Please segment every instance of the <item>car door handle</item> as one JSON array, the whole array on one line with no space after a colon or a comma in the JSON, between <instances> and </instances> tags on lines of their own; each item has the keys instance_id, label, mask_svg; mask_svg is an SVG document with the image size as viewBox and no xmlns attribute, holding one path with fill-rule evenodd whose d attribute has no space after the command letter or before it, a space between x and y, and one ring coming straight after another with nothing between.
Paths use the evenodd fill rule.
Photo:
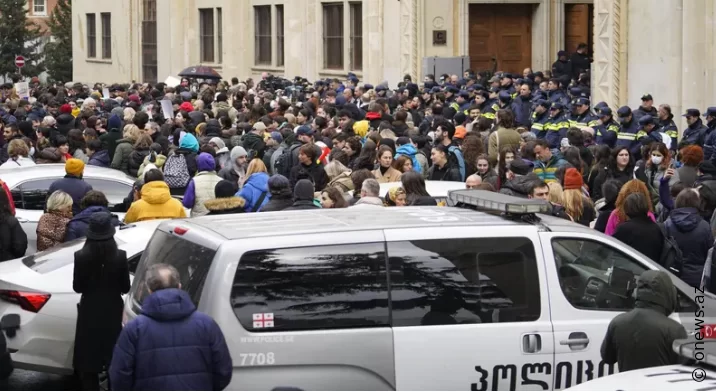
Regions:
<instances>
[{"instance_id":1,"label":"car door handle","mask_svg":"<svg viewBox=\"0 0 716 392\"><path fill-rule=\"evenodd\" d=\"M560 341L560 345L570 345L568 346L577 345L588 345L589 343L589 339L587 338L581 338L577 339L572 339L562 340Z\"/></svg>"},{"instance_id":2,"label":"car door handle","mask_svg":"<svg viewBox=\"0 0 716 392\"><path fill-rule=\"evenodd\" d=\"M524 353L537 353L541 351L541 336L538 334L526 334L522 336L522 349Z\"/></svg>"},{"instance_id":3,"label":"car door handle","mask_svg":"<svg viewBox=\"0 0 716 392\"><path fill-rule=\"evenodd\" d=\"M19 217L16 217L17 221L20 223L28 223L31 222L27 219Z\"/></svg>"}]
</instances>

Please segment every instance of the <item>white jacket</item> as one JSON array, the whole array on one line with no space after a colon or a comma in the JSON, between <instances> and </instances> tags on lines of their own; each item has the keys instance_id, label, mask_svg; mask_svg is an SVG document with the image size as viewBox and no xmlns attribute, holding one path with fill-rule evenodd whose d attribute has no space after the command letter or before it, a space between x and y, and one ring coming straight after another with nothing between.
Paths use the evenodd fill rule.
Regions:
<instances>
[{"instance_id":1,"label":"white jacket","mask_svg":"<svg viewBox=\"0 0 716 392\"><path fill-rule=\"evenodd\" d=\"M7 169L23 167L32 166L36 165L32 159L28 157L18 157L16 160L10 159L1 165L0 164L0 169Z\"/></svg>"}]
</instances>

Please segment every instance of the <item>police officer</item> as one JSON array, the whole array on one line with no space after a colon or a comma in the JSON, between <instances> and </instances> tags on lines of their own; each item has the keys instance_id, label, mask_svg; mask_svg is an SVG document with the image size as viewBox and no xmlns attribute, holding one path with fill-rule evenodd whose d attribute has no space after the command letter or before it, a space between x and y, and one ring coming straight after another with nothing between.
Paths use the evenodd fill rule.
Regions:
<instances>
[{"instance_id":1,"label":"police officer","mask_svg":"<svg viewBox=\"0 0 716 392\"><path fill-rule=\"evenodd\" d=\"M500 82L500 89L507 92L512 96L515 92L516 91L514 86L513 79L512 75L510 73L506 73L502 75Z\"/></svg>"},{"instance_id":2,"label":"police officer","mask_svg":"<svg viewBox=\"0 0 716 392\"><path fill-rule=\"evenodd\" d=\"M668 104L661 104L658 109L659 132L666 135L670 137L671 141L671 144L669 148L672 152L675 152L677 148L678 132L678 128L673 120L673 116L671 108Z\"/></svg>"},{"instance_id":3,"label":"police officer","mask_svg":"<svg viewBox=\"0 0 716 392\"><path fill-rule=\"evenodd\" d=\"M475 91L476 93L474 100L475 105L479 107L481 117L482 116L494 120L495 118L495 112L492 107L492 104L489 99L489 93L484 90Z\"/></svg>"},{"instance_id":4,"label":"police officer","mask_svg":"<svg viewBox=\"0 0 716 392\"><path fill-rule=\"evenodd\" d=\"M387 86L383 84L379 84L379 85L375 87L376 94L377 96L382 98L386 97L388 88Z\"/></svg>"},{"instance_id":5,"label":"police officer","mask_svg":"<svg viewBox=\"0 0 716 392\"><path fill-rule=\"evenodd\" d=\"M557 102L561 103L563 107L569 103L569 99L566 95L560 88L560 81L556 78L552 78L548 83L548 96L549 100L553 103Z\"/></svg>"},{"instance_id":6,"label":"police officer","mask_svg":"<svg viewBox=\"0 0 716 392\"><path fill-rule=\"evenodd\" d=\"M601 108L599 112L601 124L595 128L596 138L597 144L603 144L613 148L615 146L620 128L619 124L614 119L612 110L607 106Z\"/></svg>"},{"instance_id":7,"label":"police officer","mask_svg":"<svg viewBox=\"0 0 716 392\"><path fill-rule=\"evenodd\" d=\"M580 97L575 100L572 109L572 114L569 119L570 127L576 127L580 128L591 127L596 127L598 124L598 118L590 109L590 102L588 98Z\"/></svg>"},{"instance_id":8,"label":"police officer","mask_svg":"<svg viewBox=\"0 0 716 392\"><path fill-rule=\"evenodd\" d=\"M460 90L457 95L456 99L454 103L457 107L456 111L459 112L463 112L463 113L467 112L471 104L469 101L469 92L465 90ZM450 105L455 108L453 104Z\"/></svg>"},{"instance_id":9,"label":"police officer","mask_svg":"<svg viewBox=\"0 0 716 392\"><path fill-rule=\"evenodd\" d=\"M625 147L631 151L637 143L636 136L639 127L638 122L634 120L633 114L631 110L628 106L623 106L618 109L617 114L619 118L620 126L615 147Z\"/></svg>"},{"instance_id":10,"label":"police officer","mask_svg":"<svg viewBox=\"0 0 716 392\"><path fill-rule=\"evenodd\" d=\"M489 98L490 106L494 112L496 112L500 109L499 100L499 93L502 91L497 87L491 87L489 91Z\"/></svg>"},{"instance_id":11,"label":"police officer","mask_svg":"<svg viewBox=\"0 0 716 392\"><path fill-rule=\"evenodd\" d=\"M508 109L512 110L512 99L511 95L508 91L504 90L498 93L498 109L495 111L502 109Z\"/></svg>"},{"instance_id":12,"label":"police officer","mask_svg":"<svg viewBox=\"0 0 716 392\"><path fill-rule=\"evenodd\" d=\"M650 115L654 118L658 118L658 112L653 106L653 97L649 94L644 94L641 98L642 103L640 107L632 112L636 120L645 115Z\"/></svg>"},{"instance_id":13,"label":"police officer","mask_svg":"<svg viewBox=\"0 0 716 392\"><path fill-rule=\"evenodd\" d=\"M636 136L637 142L631 154L635 157L640 156L639 154L642 146L646 146L654 142L662 143L663 141L661 135L657 130L657 122L655 118L648 114L644 114L638 121L639 126L641 127Z\"/></svg>"},{"instance_id":14,"label":"police officer","mask_svg":"<svg viewBox=\"0 0 716 392\"><path fill-rule=\"evenodd\" d=\"M532 115L532 124L530 129L533 134L539 139L545 139L548 131L546 127L546 123L550 120L550 113L551 103L547 100L539 100Z\"/></svg>"},{"instance_id":15,"label":"police officer","mask_svg":"<svg viewBox=\"0 0 716 392\"><path fill-rule=\"evenodd\" d=\"M706 135L704 141L704 160L709 160L712 162L716 162L716 107L709 107L704 115L706 117L707 125Z\"/></svg>"},{"instance_id":16,"label":"police officer","mask_svg":"<svg viewBox=\"0 0 716 392\"><path fill-rule=\"evenodd\" d=\"M678 149L680 150L684 147L690 145L696 145L703 146L707 128L702 122L700 111L692 108L687 110L683 117L685 117L688 125L687 129L684 130L681 141L679 144Z\"/></svg>"},{"instance_id":17,"label":"police officer","mask_svg":"<svg viewBox=\"0 0 716 392\"><path fill-rule=\"evenodd\" d=\"M450 105L457 112L459 109L459 105L452 105L456 100L456 96L459 92L459 88L451 84L448 84L445 89L446 104Z\"/></svg>"},{"instance_id":18,"label":"police officer","mask_svg":"<svg viewBox=\"0 0 716 392\"><path fill-rule=\"evenodd\" d=\"M551 150L558 149L560 148L561 139L566 137L569 128L569 124L562 104L558 102L553 102L550 107L549 118L545 124L544 128L547 130L545 139L548 143Z\"/></svg>"}]
</instances>

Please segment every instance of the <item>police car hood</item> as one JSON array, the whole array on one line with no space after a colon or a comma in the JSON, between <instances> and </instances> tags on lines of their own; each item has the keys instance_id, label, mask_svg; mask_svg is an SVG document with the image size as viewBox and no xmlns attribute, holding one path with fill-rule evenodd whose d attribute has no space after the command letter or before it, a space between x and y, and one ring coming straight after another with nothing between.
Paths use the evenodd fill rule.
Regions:
<instances>
[{"instance_id":1,"label":"police car hood","mask_svg":"<svg viewBox=\"0 0 716 392\"><path fill-rule=\"evenodd\" d=\"M682 365L671 365L666 366L642 369L617 374L592 380L578 385L566 390L573 391L670 391L687 391L704 390L700 388L711 388L716 389L716 378L707 375L705 380L699 382L695 381L692 375L696 368ZM706 369L707 374L713 372Z\"/></svg>"}]
</instances>

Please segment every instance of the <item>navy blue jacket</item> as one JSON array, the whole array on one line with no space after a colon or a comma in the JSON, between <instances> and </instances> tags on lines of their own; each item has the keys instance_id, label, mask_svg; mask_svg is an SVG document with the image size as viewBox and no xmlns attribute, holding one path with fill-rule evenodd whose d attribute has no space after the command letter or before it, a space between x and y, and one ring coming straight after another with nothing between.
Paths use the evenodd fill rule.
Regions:
<instances>
[{"instance_id":1,"label":"navy blue jacket","mask_svg":"<svg viewBox=\"0 0 716 392\"><path fill-rule=\"evenodd\" d=\"M513 111L515 116L515 121L517 125L526 127L530 127L530 120L531 108L532 104L529 98L523 98L522 96L518 96L518 97L514 99L511 105Z\"/></svg>"},{"instance_id":2,"label":"navy blue jacket","mask_svg":"<svg viewBox=\"0 0 716 392\"><path fill-rule=\"evenodd\" d=\"M68 224L64 240L65 242L80 238L85 237L87 232L91 215L97 212L110 212L108 208L99 206L90 206L73 217ZM116 215L112 215L112 222L113 226L119 226L120 224L118 217Z\"/></svg>"},{"instance_id":3,"label":"navy blue jacket","mask_svg":"<svg viewBox=\"0 0 716 392\"><path fill-rule=\"evenodd\" d=\"M93 189L92 186L80 178L67 174L65 177L57 180L52 183L48 191L48 197L58 190L62 191L70 195L73 200L72 211L73 209L73 216L79 214L81 210L80 205L81 200L87 193Z\"/></svg>"},{"instance_id":4,"label":"navy blue jacket","mask_svg":"<svg viewBox=\"0 0 716 392\"><path fill-rule=\"evenodd\" d=\"M110 383L113 390L170 390L219 391L227 387L232 378L232 360L222 332L216 322L208 316L197 311L187 292L179 289L165 289L154 292L143 300L142 314L127 324L122 331L115 347L109 372Z\"/></svg>"},{"instance_id":5,"label":"navy blue jacket","mask_svg":"<svg viewBox=\"0 0 716 392\"><path fill-rule=\"evenodd\" d=\"M685 129L683 133L681 142L679 144L679 150L684 147L690 145L696 145L703 146L707 128L703 123L701 119L698 119L697 121L690 125Z\"/></svg>"},{"instance_id":6,"label":"navy blue jacket","mask_svg":"<svg viewBox=\"0 0 716 392\"><path fill-rule=\"evenodd\" d=\"M683 265L681 271L681 279L688 284L694 287L699 287L701 281L704 265L706 261L709 249L712 247L714 240L709 224L699 213L697 209L693 208L679 208L672 211L665 224L668 234L674 238L683 254Z\"/></svg>"},{"instance_id":7,"label":"navy blue jacket","mask_svg":"<svg viewBox=\"0 0 716 392\"><path fill-rule=\"evenodd\" d=\"M712 162L716 162L716 120L713 120L707 124L707 129L705 133L704 146L703 145L704 156L704 160L711 160Z\"/></svg>"},{"instance_id":8,"label":"navy blue jacket","mask_svg":"<svg viewBox=\"0 0 716 392\"><path fill-rule=\"evenodd\" d=\"M636 147L638 149L640 145L637 142L636 136L639 130L639 126L637 121L632 117L631 122L627 123L622 123L619 130L615 147L626 147L633 155L633 151ZM637 157L641 156L639 154L631 156Z\"/></svg>"},{"instance_id":9,"label":"navy blue jacket","mask_svg":"<svg viewBox=\"0 0 716 392\"><path fill-rule=\"evenodd\" d=\"M109 152L106 150L99 150L94 153L90 158L88 162L88 165L98 166L107 168L110 167L110 162L111 164Z\"/></svg>"}]
</instances>

